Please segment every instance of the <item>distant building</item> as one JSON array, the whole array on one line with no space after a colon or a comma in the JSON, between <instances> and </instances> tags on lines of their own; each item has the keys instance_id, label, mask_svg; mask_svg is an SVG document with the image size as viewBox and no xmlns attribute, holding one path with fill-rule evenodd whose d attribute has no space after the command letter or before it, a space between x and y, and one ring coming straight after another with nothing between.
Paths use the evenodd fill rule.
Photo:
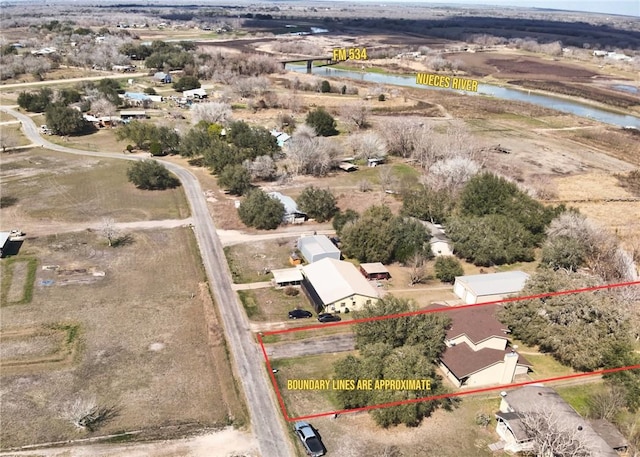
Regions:
<instances>
[{"instance_id":1,"label":"distant building","mask_svg":"<svg viewBox=\"0 0 640 457\"><path fill-rule=\"evenodd\" d=\"M454 284L454 293L459 297L467 304L471 304L484 303L503 299L510 295L517 294L523 289L525 282L529 279L529 275L521 271L504 272L487 274L482 274L456 277Z\"/></svg>"},{"instance_id":2,"label":"distant building","mask_svg":"<svg viewBox=\"0 0 640 457\"><path fill-rule=\"evenodd\" d=\"M206 90L201 88L196 88L198 89L186 90L182 92L183 97L187 98L188 99L203 99L207 98L207 94Z\"/></svg>"},{"instance_id":3,"label":"distant building","mask_svg":"<svg viewBox=\"0 0 640 457\"><path fill-rule=\"evenodd\" d=\"M163 72L156 72L153 77L153 79L157 82L164 83L162 84L167 84L172 82L172 78L170 74Z\"/></svg>"},{"instance_id":4,"label":"distant building","mask_svg":"<svg viewBox=\"0 0 640 457\"><path fill-rule=\"evenodd\" d=\"M274 129L270 131L271 135L275 137L277 142L278 146L282 148L291 137L286 132L282 132L275 129Z\"/></svg>"},{"instance_id":5,"label":"distant building","mask_svg":"<svg viewBox=\"0 0 640 457\"><path fill-rule=\"evenodd\" d=\"M380 262L376 262L374 263L361 263L359 267L361 273L369 280L386 280L392 278L387 268Z\"/></svg>"},{"instance_id":6,"label":"distant building","mask_svg":"<svg viewBox=\"0 0 640 457\"><path fill-rule=\"evenodd\" d=\"M587 420L583 418L551 388L540 385L528 385L521 388L508 391L503 393L499 411L496 415L497 423L496 430L498 434L505 442L504 451L516 453L531 451L533 447L532 437L529 433L523 419L527 416L536 415L550 415L552 420L562 429L572 432L571 437L580 440L589 451L591 457L618 457L619 455L613 447L605 441L602 437Z\"/></svg>"},{"instance_id":7,"label":"distant building","mask_svg":"<svg viewBox=\"0 0 640 457\"><path fill-rule=\"evenodd\" d=\"M341 258L341 252L331 241L326 235L313 235L311 236L303 236L298 240L297 245L299 251L307 263L313 263L326 258L332 258L338 260Z\"/></svg>"},{"instance_id":8,"label":"distant building","mask_svg":"<svg viewBox=\"0 0 640 457\"><path fill-rule=\"evenodd\" d=\"M299 223L303 222L307 220L307 214L297 209L297 204L294 199L288 196L284 195L279 192L271 192L267 195L278 200L284 205L285 211L283 218L283 223Z\"/></svg>"},{"instance_id":9,"label":"distant building","mask_svg":"<svg viewBox=\"0 0 640 457\"><path fill-rule=\"evenodd\" d=\"M135 119L144 119L148 118L146 111L142 110L124 110L120 111L120 117L123 121L127 121Z\"/></svg>"},{"instance_id":10,"label":"distant building","mask_svg":"<svg viewBox=\"0 0 640 457\"><path fill-rule=\"evenodd\" d=\"M325 258L317 262L302 267L303 278L302 288L313 305L316 312L348 312L361 309L367 304L374 304L379 298L377 291L361 274L355 266L351 263L330 258Z\"/></svg>"}]
</instances>

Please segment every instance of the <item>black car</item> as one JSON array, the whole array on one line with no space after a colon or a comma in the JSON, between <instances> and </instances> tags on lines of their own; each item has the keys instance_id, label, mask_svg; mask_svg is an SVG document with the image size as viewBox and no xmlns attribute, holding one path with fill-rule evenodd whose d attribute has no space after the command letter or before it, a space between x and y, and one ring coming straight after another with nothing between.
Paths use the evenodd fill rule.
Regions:
<instances>
[{"instance_id":1,"label":"black car","mask_svg":"<svg viewBox=\"0 0 640 457\"><path fill-rule=\"evenodd\" d=\"M328 313L323 313L318 315L318 321L325 323L326 322L336 322L341 321L341 319L339 315Z\"/></svg>"},{"instance_id":2,"label":"black car","mask_svg":"<svg viewBox=\"0 0 640 457\"><path fill-rule=\"evenodd\" d=\"M295 423L294 429L297 436L298 436L305 448L306 453L311 457L320 457L325 455L325 449L320 439L311 425L305 422L300 421Z\"/></svg>"},{"instance_id":3,"label":"black car","mask_svg":"<svg viewBox=\"0 0 640 457\"><path fill-rule=\"evenodd\" d=\"M312 317L312 313L308 311L300 309L296 309L289 311L288 316L291 319L305 318L309 318Z\"/></svg>"}]
</instances>

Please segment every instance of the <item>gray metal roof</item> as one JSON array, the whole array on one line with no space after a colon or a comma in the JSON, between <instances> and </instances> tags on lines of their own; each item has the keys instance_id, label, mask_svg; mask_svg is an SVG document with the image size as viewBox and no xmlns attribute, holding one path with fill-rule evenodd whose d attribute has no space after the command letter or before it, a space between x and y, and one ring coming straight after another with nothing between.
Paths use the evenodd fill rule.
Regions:
<instances>
[{"instance_id":1,"label":"gray metal roof","mask_svg":"<svg viewBox=\"0 0 640 457\"><path fill-rule=\"evenodd\" d=\"M456 282L461 282L477 296L494 295L500 295L516 293L522 290L526 282L529 278L528 274L521 271L510 271L504 272L463 276L456 277Z\"/></svg>"},{"instance_id":2,"label":"gray metal roof","mask_svg":"<svg viewBox=\"0 0 640 457\"><path fill-rule=\"evenodd\" d=\"M331 253L340 255L340 251L331 241L326 235L314 235L310 236L304 236L299 239L297 244L298 248L309 262L312 260L306 256L311 257L320 254L327 253Z\"/></svg>"},{"instance_id":3,"label":"gray metal roof","mask_svg":"<svg viewBox=\"0 0 640 457\"><path fill-rule=\"evenodd\" d=\"M331 258L325 258L303 267L303 274L311 283L324 304L330 304L342 299L350 297L355 294L374 298L378 299L378 293L369 282L358 270L352 263Z\"/></svg>"},{"instance_id":4,"label":"gray metal roof","mask_svg":"<svg viewBox=\"0 0 640 457\"><path fill-rule=\"evenodd\" d=\"M279 192L271 192L267 194L271 197L277 199L285 206L285 215L297 214L295 213L304 214L298 210L297 205L294 199Z\"/></svg>"}]
</instances>

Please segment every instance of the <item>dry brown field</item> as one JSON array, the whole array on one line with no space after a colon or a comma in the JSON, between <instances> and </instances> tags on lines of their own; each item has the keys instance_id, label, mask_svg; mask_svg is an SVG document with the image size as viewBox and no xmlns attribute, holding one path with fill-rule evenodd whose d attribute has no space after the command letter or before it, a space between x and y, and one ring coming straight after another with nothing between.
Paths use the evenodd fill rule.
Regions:
<instances>
[{"instance_id":1,"label":"dry brown field","mask_svg":"<svg viewBox=\"0 0 640 457\"><path fill-rule=\"evenodd\" d=\"M120 222L186 218L190 213L181 189L147 193L126 182L126 163L104 159L71 156L39 148L3 155L1 172L3 196L13 195L17 202L0 210L3 228L20 228L28 233L17 256L2 260L2 290L0 357L0 407L2 448L45 442L72 440L128 431L141 431L142 438L183 436L204 429L247 424L247 418L229 360L223 330L207 286L194 236L190 228L135 230L120 231L123 240L117 247L109 248L105 236L86 227L106 216ZM78 429L65 416L72 402L92 399L113 411L112 417L91 432ZM29 276L29 259L35 259L35 277ZM27 282L31 285L32 297L25 300Z\"/></svg>"}]
</instances>

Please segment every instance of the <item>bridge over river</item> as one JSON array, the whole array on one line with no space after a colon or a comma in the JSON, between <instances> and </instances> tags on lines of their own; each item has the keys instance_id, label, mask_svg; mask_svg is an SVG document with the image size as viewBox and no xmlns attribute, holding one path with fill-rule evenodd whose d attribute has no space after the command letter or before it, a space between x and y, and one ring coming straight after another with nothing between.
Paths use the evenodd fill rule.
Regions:
<instances>
[{"instance_id":1,"label":"bridge over river","mask_svg":"<svg viewBox=\"0 0 640 457\"><path fill-rule=\"evenodd\" d=\"M280 61L285 69L287 63L293 63L306 62L307 73L312 74L313 62L322 62L314 66L320 67L338 64L339 62L338 60L334 60L332 56L314 56L312 57L308 57L294 58Z\"/></svg>"}]
</instances>

